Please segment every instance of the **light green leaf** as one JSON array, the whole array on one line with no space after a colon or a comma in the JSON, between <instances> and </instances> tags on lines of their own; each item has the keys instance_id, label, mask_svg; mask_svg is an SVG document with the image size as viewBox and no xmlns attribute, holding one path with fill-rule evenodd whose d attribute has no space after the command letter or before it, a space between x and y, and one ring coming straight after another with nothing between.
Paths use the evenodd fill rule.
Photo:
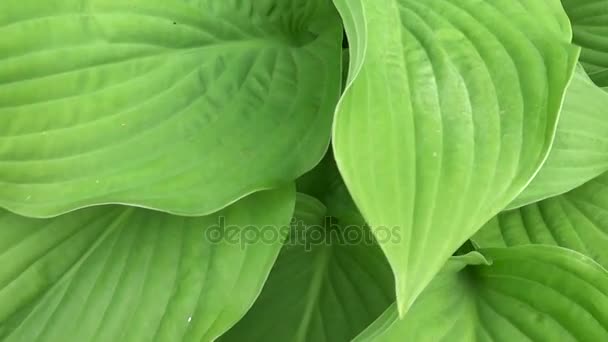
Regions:
<instances>
[{"instance_id":1,"label":"light green leaf","mask_svg":"<svg viewBox=\"0 0 608 342\"><path fill-rule=\"evenodd\" d=\"M481 250L482 254L492 262L488 266L478 256L475 265L469 266L458 272L463 267L452 267L436 277L415 303L404 319L399 320L396 307L392 307L354 341L395 342L402 341L431 342L471 342L558 341L563 342L608 341L608 273L592 260L576 252L552 246L522 246L513 248Z\"/></svg>"},{"instance_id":2,"label":"light green leaf","mask_svg":"<svg viewBox=\"0 0 608 342\"><path fill-rule=\"evenodd\" d=\"M472 239L482 247L500 247L533 244L557 245L578 251L594 259L608 269L608 172L601 176L568 193L525 206L516 210L502 212L486 224Z\"/></svg>"},{"instance_id":3,"label":"light green leaf","mask_svg":"<svg viewBox=\"0 0 608 342\"><path fill-rule=\"evenodd\" d=\"M336 0L336 5L344 18L352 18L345 25L351 46L351 81L338 107L333 132L335 157L346 183L362 213L373 229L399 227L403 237L400 243L381 243L395 273L399 308L403 314L454 251L489 219L501 210L524 189L544 161L552 143L565 89L574 70L579 50L571 45L567 19L558 0L529 1L519 0L378 0L373 2Z\"/></svg>"},{"instance_id":4,"label":"light green leaf","mask_svg":"<svg viewBox=\"0 0 608 342\"><path fill-rule=\"evenodd\" d=\"M354 80L358 75L361 69L365 53L365 48L367 44L368 35L363 3L359 0L349 1L337 0L333 0L340 13L349 45L349 60L347 77L345 84L345 88L349 88Z\"/></svg>"},{"instance_id":5,"label":"light green leaf","mask_svg":"<svg viewBox=\"0 0 608 342\"><path fill-rule=\"evenodd\" d=\"M250 193L290 182L316 165L327 149L333 112L340 90L341 22L330 0L206 0L198 1L176 0L59 0L53 1L23 0L4 0L0 5L0 89L0 206L27 216L48 217L95 204L125 203L189 216L211 214Z\"/></svg>"},{"instance_id":6,"label":"light green leaf","mask_svg":"<svg viewBox=\"0 0 608 342\"><path fill-rule=\"evenodd\" d=\"M297 225L292 228L292 233L281 253L260 296L252 308L243 319L223 337L220 341L288 341L292 342L321 341L344 342L349 341L362 331L394 301L394 284L390 267L368 228L364 225L347 223L327 210L321 202L307 195L299 194L296 210ZM352 207L352 202L341 204Z\"/></svg>"},{"instance_id":7,"label":"light green leaf","mask_svg":"<svg viewBox=\"0 0 608 342\"><path fill-rule=\"evenodd\" d=\"M348 80L349 70L350 61L349 58L349 53L347 48L344 48L342 52L342 81L343 89L346 85Z\"/></svg>"},{"instance_id":8,"label":"light green leaf","mask_svg":"<svg viewBox=\"0 0 608 342\"><path fill-rule=\"evenodd\" d=\"M573 42L582 47L580 59L592 79L600 86L608 86L608 1L604 0L562 0L563 6L571 21L573 29Z\"/></svg>"},{"instance_id":9,"label":"light green leaf","mask_svg":"<svg viewBox=\"0 0 608 342\"><path fill-rule=\"evenodd\" d=\"M583 69L579 67L566 93L564 104L562 109L554 143L547 160L528 187L507 207L512 209L569 191L598 176L608 170L608 95L594 84L588 77Z\"/></svg>"},{"instance_id":10,"label":"light green leaf","mask_svg":"<svg viewBox=\"0 0 608 342\"><path fill-rule=\"evenodd\" d=\"M0 331L2 342L45 341L100 341L211 341L223 333L244 315L258 295L279 252L294 208L294 188L258 192L211 216L192 218L173 216L149 210L115 206L105 206L80 210L55 218L46 220L25 218L4 211L0 215ZM256 232L260 226L277 237L273 241L251 240L231 241L227 237L242 236L244 231Z\"/></svg>"}]
</instances>

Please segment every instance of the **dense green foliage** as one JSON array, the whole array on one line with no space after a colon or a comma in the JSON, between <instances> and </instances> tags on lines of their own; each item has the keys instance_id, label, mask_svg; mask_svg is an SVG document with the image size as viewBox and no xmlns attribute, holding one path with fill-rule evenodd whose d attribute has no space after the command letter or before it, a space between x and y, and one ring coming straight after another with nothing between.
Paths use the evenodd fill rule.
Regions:
<instances>
[{"instance_id":1,"label":"dense green foliage","mask_svg":"<svg viewBox=\"0 0 608 342\"><path fill-rule=\"evenodd\" d=\"M353 341L424 342L608 341L608 0L1 0L0 5L0 342L162 341Z\"/></svg>"}]
</instances>

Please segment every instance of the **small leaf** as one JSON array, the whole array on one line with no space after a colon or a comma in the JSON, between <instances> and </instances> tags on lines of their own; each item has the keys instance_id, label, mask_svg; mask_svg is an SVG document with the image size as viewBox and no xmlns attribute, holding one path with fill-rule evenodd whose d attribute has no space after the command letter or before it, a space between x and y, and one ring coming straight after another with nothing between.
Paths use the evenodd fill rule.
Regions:
<instances>
[{"instance_id":1,"label":"small leaf","mask_svg":"<svg viewBox=\"0 0 608 342\"><path fill-rule=\"evenodd\" d=\"M454 260L448 263L448 268L438 275L418 299L404 318L400 320L394 305L354 341L395 342L403 341L432 342L453 342L494 341L498 342L529 341L556 341L571 342L608 340L608 273L592 260L576 252L552 246L522 246L513 248L487 249L480 251L490 261L490 265L475 257L475 265L455 267L450 265L460 260Z\"/></svg>"},{"instance_id":2,"label":"small leaf","mask_svg":"<svg viewBox=\"0 0 608 342\"><path fill-rule=\"evenodd\" d=\"M472 239L481 247L499 247L532 244L557 245L572 249L591 257L608 269L608 172L601 176L568 193L525 206L515 210L502 212L486 224Z\"/></svg>"},{"instance_id":3,"label":"small leaf","mask_svg":"<svg viewBox=\"0 0 608 342\"><path fill-rule=\"evenodd\" d=\"M147 210L117 206L105 206L80 210L55 218L46 220L25 218L3 211L0 216L0 339L4 342L43 341L213 341L243 316L258 295L280 250L294 206L294 188L288 187L283 189L259 192L243 199L214 215L194 218L179 217ZM274 241L230 239L261 231L275 235Z\"/></svg>"},{"instance_id":4,"label":"small leaf","mask_svg":"<svg viewBox=\"0 0 608 342\"><path fill-rule=\"evenodd\" d=\"M294 180L317 164L328 147L333 110L339 97L342 29L339 17L329 0L166 1L162 0L54 0L4 0L0 5L0 38L0 58L0 206L25 216L48 217L96 204L122 203L190 216L210 214L253 192L276 187Z\"/></svg>"},{"instance_id":5,"label":"small leaf","mask_svg":"<svg viewBox=\"0 0 608 342\"><path fill-rule=\"evenodd\" d=\"M545 160L551 146L565 90L574 70L579 50L571 45L567 18L558 1L492 0L378 0L373 2L358 0L335 0L349 37L351 58L349 83L337 109L333 134L334 154L344 180L366 220L375 232L379 229L399 228L402 238L398 243L380 243L396 275L399 311L403 314L457 248L486 222L512 201L528 184Z\"/></svg>"}]
</instances>

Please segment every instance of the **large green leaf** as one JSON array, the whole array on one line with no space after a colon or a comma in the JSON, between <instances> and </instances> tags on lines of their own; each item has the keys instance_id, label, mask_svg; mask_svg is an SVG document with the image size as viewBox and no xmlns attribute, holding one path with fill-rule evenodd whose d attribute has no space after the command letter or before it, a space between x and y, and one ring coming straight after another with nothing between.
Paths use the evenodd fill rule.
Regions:
<instances>
[{"instance_id":1,"label":"large green leaf","mask_svg":"<svg viewBox=\"0 0 608 342\"><path fill-rule=\"evenodd\" d=\"M381 243L396 275L399 309L403 313L456 249L488 220L501 210L524 189L544 161L552 143L565 89L574 70L579 50L570 45L570 30L559 1L489 0L379 0L375 1L335 0L336 5L343 16L351 48L350 82L337 110L333 131L335 157L347 185L367 221L373 229L398 227L403 238L397 243Z\"/></svg>"},{"instance_id":2,"label":"large green leaf","mask_svg":"<svg viewBox=\"0 0 608 342\"><path fill-rule=\"evenodd\" d=\"M332 115L340 90L341 22L330 0L246 0L240 1L124 0L3 0L0 4L0 170L0 206L27 216L48 217L93 204L124 203L187 215L202 215L214 212L250 193L290 182L318 163L328 146Z\"/></svg>"},{"instance_id":3,"label":"large green leaf","mask_svg":"<svg viewBox=\"0 0 608 342\"><path fill-rule=\"evenodd\" d=\"M581 53L580 60L584 65L592 79L600 86L608 86L608 1L604 0L562 0L563 5L571 21L573 29L573 42L583 48Z\"/></svg>"},{"instance_id":4,"label":"large green leaf","mask_svg":"<svg viewBox=\"0 0 608 342\"><path fill-rule=\"evenodd\" d=\"M523 192L510 204L508 208L514 208L567 192L598 176L608 170L608 94L594 84L588 77L583 69L579 67L567 91L558 126L554 143L547 160L533 180Z\"/></svg>"},{"instance_id":5,"label":"large green leaf","mask_svg":"<svg viewBox=\"0 0 608 342\"><path fill-rule=\"evenodd\" d=\"M296 180L296 188L298 192L309 195L318 199L325 203L325 198L335 193L334 189L344 185L343 183L338 170L331 150L330 149L320 163L313 169Z\"/></svg>"},{"instance_id":6,"label":"large green leaf","mask_svg":"<svg viewBox=\"0 0 608 342\"><path fill-rule=\"evenodd\" d=\"M299 193L296 209L296 224L288 241L282 251L258 300L244 318L220 340L225 341L291 341L295 342L316 341L330 341L334 342L349 341L376 319L394 300L394 284L391 270L381 250L360 216L358 222L352 219L355 215L344 215L345 211L340 211L337 215L315 198ZM340 207L356 211L350 199L338 195L334 198L344 199Z\"/></svg>"},{"instance_id":7,"label":"large green leaf","mask_svg":"<svg viewBox=\"0 0 608 342\"><path fill-rule=\"evenodd\" d=\"M608 172L601 176L568 193L525 206L516 210L507 211L499 214L485 225L472 239L482 247L499 247L529 244L536 244L557 245L578 251L594 259L608 269Z\"/></svg>"},{"instance_id":8,"label":"large green leaf","mask_svg":"<svg viewBox=\"0 0 608 342\"><path fill-rule=\"evenodd\" d=\"M389 308L378 320L355 340L359 342L365 341L468 342L558 341L563 342L608 341L608 273L592 260L576 252L552 246L523 246L514 248L481 250L483 254L491 261L491 265L484 264L482 256L466 255L474 265L462 269L462 260L457 259L432 282L415 303L404 319L399 320L396 307Z\"/></svg>"},{"instance_id":9,"label":"large green leaf","mask_svg":"<svg viewBox=\"0 0 608 342\"><path fill-rule=\"evenodd\" d=\"M80 210L55 218L46 220L25 218L6 212L0 214L0 339L6 342L38 341L42 342L69 341L211 341L224 332L244 315L259 293L282 246L281 234L286 233L294 205L294 189L290 188L258 192L211 216L192 218L173 216L148 210L116 206L105 206ZM248 239L240 244L219 235L223 227L232 239L245 231L256 232L249 227L265 227L277 237L271 241Z\"/></svg>"}]
</instances>

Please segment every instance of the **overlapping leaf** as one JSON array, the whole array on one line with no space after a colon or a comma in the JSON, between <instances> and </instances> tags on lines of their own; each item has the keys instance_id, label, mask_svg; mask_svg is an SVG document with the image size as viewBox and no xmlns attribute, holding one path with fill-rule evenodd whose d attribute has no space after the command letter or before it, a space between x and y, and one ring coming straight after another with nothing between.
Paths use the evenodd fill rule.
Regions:
<instances>
[{"instance_id":1,"label":"overlapping leaf","mask_svg":"<svg viewBox=\"0 0 608 342\"><path fill-rule=\"evenodd\" d=\"M326 203L327 196L330 196L336 193L335 189L343 185L342 181L335 162L332 151L330 149L317 166L296 180L296 188L298 192L311 196L320 200L324 203Z\"/></svg>"},{"instance_id":2,"label":"overlapping leaf","mask_svg":"<svg viewBox=\"0 0 608 342\"><path fill-rule=\"evenodd\" d=\"M341 23L330 0L241 0L237 1L137 0L60 0L56 1L6 0L0 6L0 172L0 206L27 216L45 217L96 204L123 203L187 215L202 215L217 211L249 193L289 182L313 167L320 159L327 147L332 114L340 89Z\"/></svg>"},{"instance_id":3,"label":"overlapping leaf","mask_svg":"<svg viewBox=\"0 0 608 342\"><path fill-rule=\"evenodd\" d=\"M399 0L357 1L335 0L336 4L343 17L350 43L351 59L349 83L338 108L334 126L334 149L339 168L357 204L373 229L398 227L403 235L401 243L381 243L396 275L399 309L403 313L456 249L485 222L501 210L519 194L535 174L546 157L552 142L564 92L573 72L579 51L570 44L570 27L559 1L467 0Z\"/></svg>"},{"instance_id":4,"label":"overlapping leaf","mask_svg":"<svg viewBox=\"0 0 608 342\"><path fill-rule=\"evenodd\" d=\"M578 251L594 259L608 269L608 172L599 177L568 193L525 206L521 208L501 213L489 222L473 237L474 241L482 247L496 247L513 246L527 244L538 244L557 245Z\"/></svg>"},{"instance_id":5,"label":"overlapping leaf","mask_svg":"<svg viewBox=\"0 0 608 342\"><path fill-rule=\"evenodd\" d=\"M515 208L572 190L608 170L608 94L594 84L588 77L583 69L579 67L567 91L562 109L554 143L547 160L533 180L519 196L508 207Z\"/></svg>"},{"instance_id":6,"label":"overlapping leaf","mask_svg":"<svg viewBox=\"0 0 608 342\"><path fill-rule=\"evenodd\" d=\"M608 86L608 2L604 0L562 0L563 5L572 23L574 37L573 42L583 48L581 53L580 60L584 65L592 79L600 86Z\"/></svg>"},{"instance_id":7,"label":"overlapping leaf","mask_svg":"<svg viewBox=\"0 0 608 342\"><path fill-rule=\"evenodd\" d=\"M196 218L184 218L142 209L114 206L106 206L84 209L46 220L24 218L4 211L0 216L0 339L6 342L41 341L210 341L218 337L243 316L259 293L282 246L281 234L286 234L294 205L294 189L290 187L279 190L263 191L247 197L214 215ZM241 236L246 227L254 226L274 233L275 239L271 241L253 240L231 242L227 237Z\"/></svg>"},{"instance_id":8,"label":"overlapping leaf","mask_svg":"<svg viewBox=\"0 0 608 342\"><path fill-rule=\"evenodd\" d=\"M429 286L418 299L403 320L399 320L396 307L387 310L375 323L356 339L357 342L368 341L470 342L553 341L604 341L608 339L608 273L594 261L576 252L552 246L521 246L512 248L482 250L483 255L490 260L491 265L485 264L483 258L476 253L456 258ZM463 258L467 258L475 264L462 269Z\"/></svg>"},{"instance_id":9,"label":"overlapping leaf","mask_svg":"<svg viewBox=\"0 0 608 342\"><path fill-rule=\"evenodd\" d=\"M289 240L280 255L260 296L253 307L241 321L223 337L220 341L349 341L362 331L394 301L394 284L390 267L368 228L354 207L345 189L342 185L331 195L333 204L326 207L319 201L307 195L299 194L296 210L296 222Z\"/></svg>"}]
</instances>

